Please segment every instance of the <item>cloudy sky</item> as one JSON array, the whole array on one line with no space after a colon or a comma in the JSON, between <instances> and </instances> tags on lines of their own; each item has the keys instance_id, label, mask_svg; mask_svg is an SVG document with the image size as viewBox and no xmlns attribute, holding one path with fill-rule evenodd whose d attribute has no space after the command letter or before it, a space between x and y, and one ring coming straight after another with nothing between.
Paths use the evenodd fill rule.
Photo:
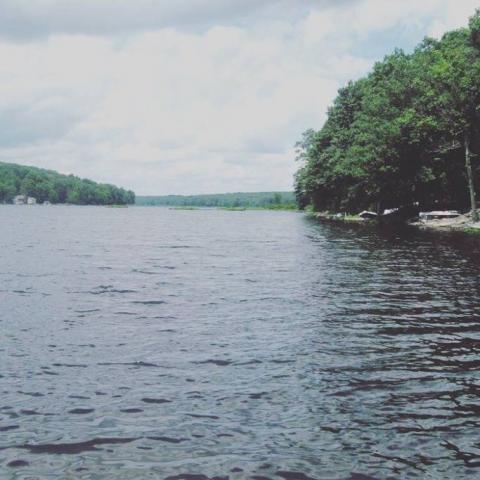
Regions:
<instances>
[{"instance_id":1,"label":"cloudy sky","mask_svg":"<svg viewBox=\"0 0 480 480\"><path fill-rule=\"evenodd\" d=\"M374 62L398 46L408 51L426 35L438 37L447 30L465 25L480 0L0 0L0 160L54 169L134 189L137 194L199 193L290 189L295 168L293 145L307 127L320 128L338 87L368 72Z\"/></svg>"}]
</instances>

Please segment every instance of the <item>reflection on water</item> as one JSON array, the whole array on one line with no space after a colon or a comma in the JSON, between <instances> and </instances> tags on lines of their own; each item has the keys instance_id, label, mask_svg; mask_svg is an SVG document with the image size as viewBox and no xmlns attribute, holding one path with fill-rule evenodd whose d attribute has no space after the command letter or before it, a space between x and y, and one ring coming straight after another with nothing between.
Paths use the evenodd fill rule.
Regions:
<instances>
[{"instance_id":1,"label":"reflection on water","mask_svg":"<svg viewBox=\"0 0 480 480\"><path fill-rule=\"evenodd\" d=\"M479 242L460 236L385 231L317 224L300 214L284 212L173 211L159 208L116 209L61 207L5 207L0 207L2 230L0 256L0 478L40 478L125 479L162 478L194 480L218 478L287 479L386 479L409 478L460 479L480 476L480 361Z\"/></svg>"}]
</instances>

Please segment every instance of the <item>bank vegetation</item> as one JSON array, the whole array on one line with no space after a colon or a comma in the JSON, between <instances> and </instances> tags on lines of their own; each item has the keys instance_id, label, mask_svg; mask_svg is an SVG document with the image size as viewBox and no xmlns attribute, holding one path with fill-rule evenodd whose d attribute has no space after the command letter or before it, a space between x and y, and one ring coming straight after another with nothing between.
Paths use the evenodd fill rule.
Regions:
<instances>
[{"instance_id":1,"label":"bank vegetation","mask_svg":"<svg viewBox=\"0 0 480 480\"><path fill-rule=\"evenodd\" d=\"M357 213L365 209L381 213L384 209L415 205L420 209L453 208L471 212L474 220L478 217L475 198L480 176L478 156L480 152L480 10L470 18L468 27L448 32L440 40L425 38L412 53L396 50L377 63L366 77L351 82L340 90L329 111L326 122L320 130L307 130L297 145L299 167L295 179L296 198L301 208L309 205L316 211L346 212Z\"/></svg>"}]
</instances>

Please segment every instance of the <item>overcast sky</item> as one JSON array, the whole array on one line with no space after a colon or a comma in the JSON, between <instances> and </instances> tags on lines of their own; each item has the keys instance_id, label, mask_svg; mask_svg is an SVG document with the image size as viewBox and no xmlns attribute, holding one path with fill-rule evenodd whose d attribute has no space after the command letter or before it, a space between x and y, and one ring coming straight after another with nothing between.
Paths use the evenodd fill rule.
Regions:
<instances>
[{"instance_id":1,"label":"overcast sky","mask_svg":"<svg viewBox=\"0 0 480 480\"><path fill-rule=\"evenodd\" d=\"M426 35L438 37L447 30L466 25L480 0L76 0L0 0L0 160L48 168L130 188L138 194L200 193L291 189L295 165L294 143L305 129L322 127L327 109L341 85L366 73L374 63L397 46L409 51Z\"/></svg>"}]
</instances>

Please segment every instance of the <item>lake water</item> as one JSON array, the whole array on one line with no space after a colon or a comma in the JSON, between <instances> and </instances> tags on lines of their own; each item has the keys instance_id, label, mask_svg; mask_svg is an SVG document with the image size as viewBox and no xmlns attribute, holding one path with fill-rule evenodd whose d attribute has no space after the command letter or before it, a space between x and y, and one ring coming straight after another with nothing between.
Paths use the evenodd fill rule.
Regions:
<instances>
[{"instance_id":1,"label":"lake water","mask_svg":"<svg viewBox=\"0 0 480 480\"><path fill-rule=\"evenodd\" d=\"M480 479L480 241L463 237L318 224L299 213L258 211L233 212L212 210L182 211L161 208L41 207L0 206L0 479L174 479L199 480L216 477L288 480L323 479Z\"/></svg>"}]
</instances>

